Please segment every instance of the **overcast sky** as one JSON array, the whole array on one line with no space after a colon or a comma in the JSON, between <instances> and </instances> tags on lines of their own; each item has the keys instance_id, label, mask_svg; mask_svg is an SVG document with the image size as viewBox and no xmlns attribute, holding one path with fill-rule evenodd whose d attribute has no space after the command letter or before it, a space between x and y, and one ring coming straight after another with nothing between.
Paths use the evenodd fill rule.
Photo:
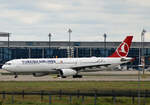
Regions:
<instances>
[{"instance_id":1,"label":"overcast sky","mask_svg":"<svg viewBox=\"0 0 150 105\"><path fill-rule=\"evenodd\" d=\"M0 27L1 25L0 32L8 32L12 33L11 36L11 40L16 41L24 41L22 40L29 41L48 41L48 33L52 33L52 41L68 41L68 28L72 28L72 36L71 41L103 41L103 34L106 33L108 37L107 38L108 41L122 41L126 35L134 35L134 41L140 41L140 35L143 29L143 28L147 31L146 36L146 41L150 41L150 0L0 0ZM0 40L8 40L5 38L0 38Z\"/></svg>"}]
</instances>

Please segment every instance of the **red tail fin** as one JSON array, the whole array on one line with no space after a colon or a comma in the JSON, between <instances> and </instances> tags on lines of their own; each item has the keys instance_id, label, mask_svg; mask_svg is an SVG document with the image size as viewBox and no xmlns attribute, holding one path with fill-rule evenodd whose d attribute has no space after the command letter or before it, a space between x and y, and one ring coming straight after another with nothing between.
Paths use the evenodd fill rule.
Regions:
<instances>
[{"instance_id":1,"label":"red tail fin","mask_svg":"<svg viewBox=\"0 0 150 105\"><path fill-rule=\"evenodd\" d=\"M119 46L114 53L110 56L108 57L126 57L128 54L130 46L131 45L133 36L127 36L125 39Z\"/></svg>"}]
</instances>

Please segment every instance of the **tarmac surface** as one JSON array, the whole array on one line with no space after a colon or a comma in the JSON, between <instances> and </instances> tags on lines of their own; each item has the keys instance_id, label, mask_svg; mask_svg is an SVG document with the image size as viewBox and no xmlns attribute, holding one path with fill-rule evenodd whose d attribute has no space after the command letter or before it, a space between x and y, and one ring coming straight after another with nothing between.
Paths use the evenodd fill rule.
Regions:
<instances>
[{"instance_id":1,"label":"tarmac surface","mask_svg":"<svg viewBox=\"0 0 150 105\"><path fill-rule=\"evenodd\" d=\"M50 75L39 77L35 77L32 75L18 75L18 78L14 78L14 75L2 75L1 73L6 73L8 72L1 70L0 69L0 74L1 74L0 77L0 81L138 81L138 71L102 71L96 72L84 73L80 73L83 74L83 78L74 78L70 77L64 78L57 78L56 75ZM148 71L144 73L147 75L141 76L141 81L150 81L150 71L149 73ZM142 72L141 73L142 75Z\"/></svg>"}]
</instances>

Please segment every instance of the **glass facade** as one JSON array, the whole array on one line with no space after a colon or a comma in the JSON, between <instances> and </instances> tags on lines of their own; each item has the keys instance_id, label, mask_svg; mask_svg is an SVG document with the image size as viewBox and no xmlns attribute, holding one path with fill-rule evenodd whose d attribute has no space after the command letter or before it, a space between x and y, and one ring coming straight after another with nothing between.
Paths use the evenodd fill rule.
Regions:
<instances>
[{"instance_id":1,"label":"glass facade","mask_svg":"<svg viewBox=\"0 0 150 105\"><path fill-rule=\"evenodd\" d=\"M13 59L30 58L57 58L55 57L62 58L67 58L68 54L68 50L67 48L53 47L50 48L46 47L13 47L9 48L5 47L1 47L0 50L0 64L2 65L7 61ZM104 48L99 48L93 47L95 48L85 47L79 47L75 46L77 47L73 47L73 50L71 50L74 57L91 57L93 56L98 57L102 57L111 55L115 50L115 48L108 48L107 47L106 52ZM128 63L128 66L137 67L139 60L139 48L130 48L130 50L128 56L131 57L135 58L135 61L131 63ZM144 48L145 64L147 68L150 64L150 48Z\"/></svg>"},{"instance_id":2,"label":"glass facade","mask_svg":"<svg viewBox=\"0 0 150 105\"><path fill-rule=\"evenodd\" d=\"M25 58L29 58L29 48L10 48L9 52L10 50L10 59L16 59Z\"/></svg>"}]
</instances>

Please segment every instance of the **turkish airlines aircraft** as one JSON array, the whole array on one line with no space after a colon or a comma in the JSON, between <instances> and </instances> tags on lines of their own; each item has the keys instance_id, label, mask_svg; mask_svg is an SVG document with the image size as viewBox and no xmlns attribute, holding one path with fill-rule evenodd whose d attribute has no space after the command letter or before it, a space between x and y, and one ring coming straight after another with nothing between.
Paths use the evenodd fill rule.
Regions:
<instances>
[{"instance_id":1,"label":"turkish airlines aircraft","mask_svg":"<svg viewBox=\"0 0 150 105\"><path fill-rule=\"evenodd\" d=\"M127 36L124 41L123 41L112 55L108 57L98 57L72 58L53 58L29 59L17 59L11 60L5 63L1 68L15 74L15 78L16 78L18 73L31 73L36 77L47 75L51 73L58 73L60 77L64 78L62 77L72 76L75 78L81 78L82 76L83 75L78 75L79 72L85 72L88 70L86 69L91 69L92 72L94 70L91 68L98 68L100 69L111 68L119 65L125 63L132 61L133 59L129 57L127 57L132 40L133 36Z\"/></svg>"}]
</instances>

